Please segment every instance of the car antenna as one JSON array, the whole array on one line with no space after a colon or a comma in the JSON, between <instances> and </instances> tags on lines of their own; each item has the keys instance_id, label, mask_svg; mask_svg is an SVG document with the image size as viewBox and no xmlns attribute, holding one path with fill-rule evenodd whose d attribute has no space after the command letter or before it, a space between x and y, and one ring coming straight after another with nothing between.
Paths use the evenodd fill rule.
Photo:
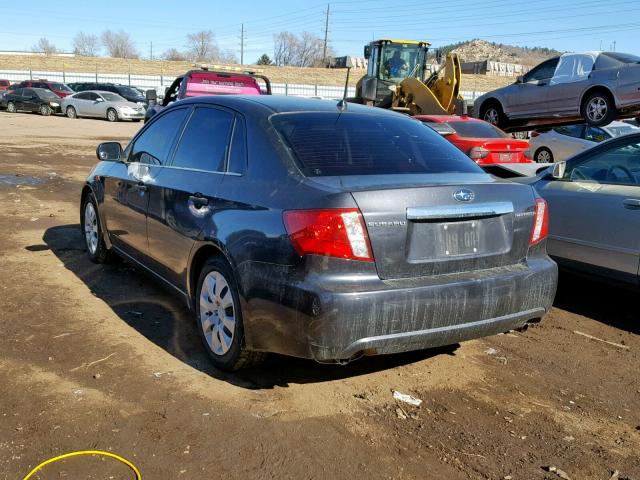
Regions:
<instances>
[{"instance_id":1,"label":"car antenna","mask_svg":"<svg viewBox=\"0 0 640 480\"><path fill-rule=\"evenodd\" d=\"M341 99L337 104L337 108L339 109L341 113L347 111L347 106L348 102L344 99Z\"/></svg>"}]
</instances>

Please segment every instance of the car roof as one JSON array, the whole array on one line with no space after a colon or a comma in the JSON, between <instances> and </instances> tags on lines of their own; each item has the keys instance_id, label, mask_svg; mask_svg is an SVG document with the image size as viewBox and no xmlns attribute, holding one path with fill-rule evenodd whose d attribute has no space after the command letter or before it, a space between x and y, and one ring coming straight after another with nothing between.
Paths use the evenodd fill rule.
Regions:
<instances>
[{"instance_id":1,"label":"car roof","mask_svg":"<svg viewBox=\"0 0 640 480\"><path fill-rule=\"evenodd\" d=\"M181 105L193 103L206 103L240 109L249 105L249 104L262 106L276 113L312 111L317 112L339 112L338 105L339 101L335 100L323 100L289 96L273 95L219 95L215 96L206 96L194 97L176 102L175 105ZM347 103L345 112L356 113L362 113L398 116L408 118L412 118L399 113L375 107L370 107L353 103Z\"/></svg>"}]
</instances>

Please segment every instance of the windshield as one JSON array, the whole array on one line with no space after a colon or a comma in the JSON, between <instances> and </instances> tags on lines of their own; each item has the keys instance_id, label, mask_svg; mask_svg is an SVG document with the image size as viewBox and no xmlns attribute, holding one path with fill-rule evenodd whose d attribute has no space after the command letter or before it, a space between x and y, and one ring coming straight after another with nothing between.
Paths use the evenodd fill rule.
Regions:
<instances>
[{"instance_id":1,"label":"windshield","mask_svg":"<svg viewBox=\"0 0 640 480\"><path fill-rule=\"evenodd\" d=\"M390 79L395 78L399 79L409 77L422 78L425 49L419 45L413 44L388 44L383 46L381 62L380 61L382 78Z\"/></svg>"},{"instance_id":2,"label":"windshield","mask_svg":"<svg viewBox=\"0 0 640 480\"><path fill-rule=\"evenodd\" d=\"M106 101L115 102L126 102L126 99L125 99L119 95L112 93L105 92L100 94Z\"/></svg>"},{"instance_id":3,"label":"windshield","mask_svg":"<svg viewBox=\"0 0 640 480\"><path fill-rule=\"evenodd\" d=\"M120 86L116 87L120 95L125 96L134 97L138 97L142 96L138 91L131 87L125 86Z\"/></svg>"},{"instance_id":4,"label":"windshield","mask_svg":"<svg viewBox=\"0 0 640 480\"><path fill-rule=\"evenodd\" d=\"M66 85L62 83L50 83L49 86L50 89L60 91L73 93L73 90Z\"/></svg>"},{"instance_id":5,"label":"windshield","mask_svg":"<svg viewBox=\"0 0 640 480\"><path fill-rule=\"evenodd\" d=\"M633 133L639 133L640 129L637 128L630 125L623 125L621 126L610 126L606 127L606 130L611 136L616 137Z\"/></svg>"},{"instance_id":6,"label":"windshield","mask_svg":"<svg viewBox=\"0 0 640 480\"><path fill-rule=\"evenodd\" d=\"M447 122L456 132L460 137L477 138L491 138L495 139L500 138L508 138L507 134L502 131L490 123L477 121L452 121Z\"/></svg>"},{"instance_id":7,"label":"windshield","mask_svg":"<svg viewBox=\"0 0 640 480\"><path fill-rule=\"evenodd\" d=\"M54 93L52 91L40 88L34 88L33 90L39 98L44 99L52 99L50 98L58 99L59 97Z\"/></svg>"},{"instance_id":8,"label":"windshield","mask_svg":"<svg viewBox=\"0 0 640 480\"><path fill-rule=\"evenodd\" d=\"M271 118L272 123L286 141L305 176L404 174L437 173L478 173L483 171L457 148L420 122L409 118L369 114L321 112L306 113L282 113Z\"/></svg>"},{"instance_id":9,"label":"windshield","mask_svg":"<svg viewBox=\"0 0 640 480\"><path fill-rule=\"evenodd\" d=\"M607 52L603 54L616 60L622 63L640 63L640 57L635 55L623 53L613 52Z\"/></svg>"}]
</instances>

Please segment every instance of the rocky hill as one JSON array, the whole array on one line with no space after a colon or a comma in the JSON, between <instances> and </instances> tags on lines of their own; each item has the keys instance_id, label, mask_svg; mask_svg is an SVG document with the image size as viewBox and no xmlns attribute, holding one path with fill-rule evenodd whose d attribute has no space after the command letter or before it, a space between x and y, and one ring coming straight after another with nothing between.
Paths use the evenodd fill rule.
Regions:
<instances>
[{"instance_id":1,"label":"rocky hill","mask_svg":"<svg viewBox=\"0 0 640 480\"><path fill-rule=\"evenodd\" d=\"M511 63L522 64L531 66L536 65L545 60L561 53L555 50L541 47L520 47L484 41L485 40L474 39L474 40L447 45L440 48L446 53L452 51L458 54L464 62L480 61L489 60Z\"/></svg>"}]
</instances>

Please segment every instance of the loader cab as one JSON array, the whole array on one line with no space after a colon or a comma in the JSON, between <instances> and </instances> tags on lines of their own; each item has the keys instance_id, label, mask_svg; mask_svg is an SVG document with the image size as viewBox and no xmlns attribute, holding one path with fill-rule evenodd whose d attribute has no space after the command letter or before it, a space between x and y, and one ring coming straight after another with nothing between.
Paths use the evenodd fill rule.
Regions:
<instances>
[{"instance_id":1,"label":"loader cab","mask_svg":"<svg viewBox=\"0 0 640 480\"><path fill-rule=\"evenodd\" d=\"M364 47L364 55L368 62L368 71L361 81L361 96L364 102L378 106L383 106L391 100L394 86L400 84L405 78L412 77L423 81L426 71L426 60L429 43L425 42L383 39L372 42Z\"/></svg>"}]
</instances>

